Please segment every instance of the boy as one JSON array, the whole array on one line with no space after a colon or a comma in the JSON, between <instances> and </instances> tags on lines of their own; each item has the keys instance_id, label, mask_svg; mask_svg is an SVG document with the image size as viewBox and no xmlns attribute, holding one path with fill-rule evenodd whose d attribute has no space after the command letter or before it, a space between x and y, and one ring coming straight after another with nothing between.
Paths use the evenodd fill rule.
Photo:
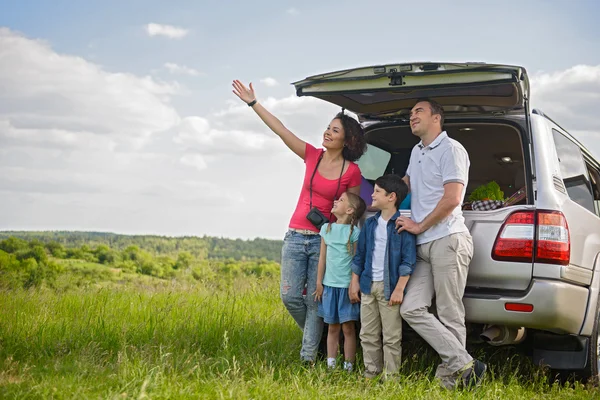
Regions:
<instances>
[{"instance_id":1,"label":"boy","mask_svg":"<svg viewBox=\"0 0 600 400\"><path fill-rule=\"evenodd\" d=\"M401 359L402 321L400 314L400 305L403 300L404 290L416 264L416 240L414 235L405 231L398 233L395 228L396 219L400 216L398 207L408 192L408 186L399 176L390 174L379 177L375 182L372 198L372 207L378 210L377 214L366 220L358 240L357 250L352 263L352 281L348 292L352 302L361 302L361 327L360 336L365 366L365 377L372 378L384 372L386 376L399 373ZM358 295L359 289L361 294L360 300Z\"/></svg>"}]
</instances>

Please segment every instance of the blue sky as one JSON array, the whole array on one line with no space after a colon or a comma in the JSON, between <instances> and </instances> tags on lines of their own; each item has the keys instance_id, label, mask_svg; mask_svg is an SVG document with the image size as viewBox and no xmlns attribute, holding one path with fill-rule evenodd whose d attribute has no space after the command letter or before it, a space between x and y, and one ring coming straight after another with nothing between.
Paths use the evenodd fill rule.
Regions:
<instances>
[{"instance_id":1,"label":"blue sky","mask_svg":"<svg viewBox=\"0 0 600 400\"><path fill-rule=\"evenodd\" d=\"M531 73L534 105L542 108L600 155L596 142L600 129L594 112L600 105L600 28L596 20L600 12L600 3L589 1L508 1L483 3L479 1L378 2L282 1L118 1L4 1L0 3L0 26L5 51L0 47L0 107L0 172L5 195L0 200L0 229L77 229L140 233L215 235L234 237L282 237L297 198L303 167L231 93L231 79L255 82L258 96L299 136L315 144L336 108L321 102L295 98L290 82L321 72L391 62L422 61L477 61L523 65ZM176 33L150 35L149 24L172 27Z\"/></svg>"}]
</instances>

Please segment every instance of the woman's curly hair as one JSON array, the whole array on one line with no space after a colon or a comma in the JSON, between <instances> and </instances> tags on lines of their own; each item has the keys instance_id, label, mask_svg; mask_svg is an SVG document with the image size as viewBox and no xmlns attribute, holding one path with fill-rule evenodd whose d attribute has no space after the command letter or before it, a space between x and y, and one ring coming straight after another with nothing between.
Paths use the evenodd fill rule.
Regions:
<instances>
[{"instance_id":1,"label":"woman's curly hair","mask_svg":"<svg viewBox=\"0 0 600 400\"><path fill-rule=\"evenodd\" d=\"M347 115L342 111L335 116L334 119L339 119L343 127L345 135L345 141L342 156L348 161L355 162L363 155L366 150L366 140L364 131L358 121Z\"/></svg>"}]
</instances>

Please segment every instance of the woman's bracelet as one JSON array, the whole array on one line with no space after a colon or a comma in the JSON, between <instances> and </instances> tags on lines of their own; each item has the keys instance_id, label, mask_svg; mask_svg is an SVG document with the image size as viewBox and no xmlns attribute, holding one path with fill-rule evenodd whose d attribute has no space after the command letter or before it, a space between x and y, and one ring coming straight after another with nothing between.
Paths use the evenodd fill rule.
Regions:
<instances>
[{"instance_id":1,"label":"woman's bracelet","mask_svg":"<svg viewBox=\"0 0 600 400\"><path fill-rule=\"evenodd\" d=\"M255 98L254 100L246 104L250 107L254 106L257 102L257 101Z\"/></svg>"}]
</instances>

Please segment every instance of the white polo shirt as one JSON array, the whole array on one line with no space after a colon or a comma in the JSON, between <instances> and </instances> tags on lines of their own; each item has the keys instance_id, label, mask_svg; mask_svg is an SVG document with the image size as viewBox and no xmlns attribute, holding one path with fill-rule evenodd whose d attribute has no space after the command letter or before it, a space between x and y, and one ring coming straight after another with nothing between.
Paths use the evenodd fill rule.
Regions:
<instances>
[{"instance_id":1,"label":"white polo shirt","mask_svg":"<svg viewBox=\"0 0 600 400\"><path fill-rule=\"evenodd\" d=\"M461 203L464 198L468 181L468 173L470 165L468 154L462 145L455 140L448 137L444 130L429 146L424 147L422 141L414 147L412 151L408 168L406 174L410 177L412 219L417 222L421 221L434 210L444 194L444 183L459 182L464 185L461 199ZM461 205L458 205L449 216L417 236L416 244L423 244L456 233L468 231L462 212Z\"/></svg>"}]
</instances>

